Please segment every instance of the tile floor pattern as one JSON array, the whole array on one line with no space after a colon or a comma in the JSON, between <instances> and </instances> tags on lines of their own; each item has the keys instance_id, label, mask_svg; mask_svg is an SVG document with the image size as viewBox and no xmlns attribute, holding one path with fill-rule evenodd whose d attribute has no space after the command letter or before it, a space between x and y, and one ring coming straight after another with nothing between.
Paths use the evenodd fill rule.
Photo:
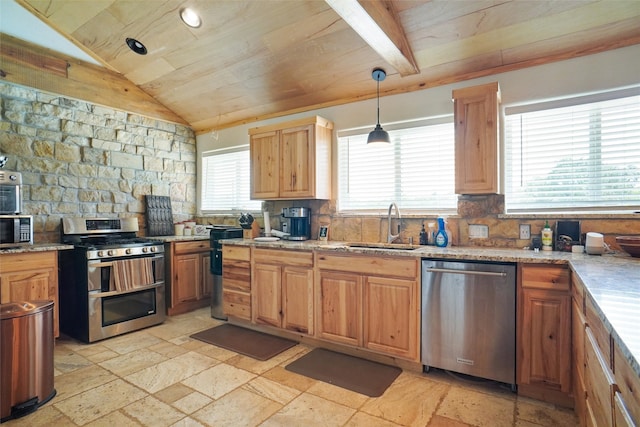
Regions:
<instances>
[{"instance_id":1,"label":"tile floor pattern","mask_svg":"<svg viewBox=\"0 0 640 427\"><path fill-rule=\"evenodd\" d=\"M210 318L208 308L169 318L164 324L89 345L79 343L64 337L56 341L55 352L55 385L57 396L32 414L6 423L6 427L23 426L234 426L372 426L376 427L397 426L461 427L466 426L575 426L578 421L572 412L526 398L519 398L505 387L490 383L469 381L435 370L428 374L404 371L381 397L372 398L286 371L285 366L311 349L307 346L299 344L267 361L262 362L189 338L191 334L219 324L217 320Z\"/></svg>"}]
</instances>

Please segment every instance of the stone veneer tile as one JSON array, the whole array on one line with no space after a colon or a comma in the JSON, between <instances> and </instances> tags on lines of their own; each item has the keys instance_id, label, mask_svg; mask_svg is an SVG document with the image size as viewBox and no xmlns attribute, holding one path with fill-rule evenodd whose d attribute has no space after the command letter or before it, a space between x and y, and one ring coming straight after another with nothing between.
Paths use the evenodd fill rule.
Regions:
<instances>
[{"instance_id":1,"label":"stone veneer tile","mask_svg":"<svg viewBox=\"0 0 640 427\"><path fill-rule=\"evenodd\" d=\"M99 365L119 376L123 377L143 369L160 363L168 359L167 357L145 348L146 349L137 350L100 363Z\"/></svg>"},{"instance_id":2,"label":"stone veneer tile","mask_svg":"<svg viewBox=\"0 0 640 427\"><path fill-rule=\"evenodd\" d=\"M309 393L323 398L358 410L369 398L368 396L340 387L322 381L318 381L310 387L307 391Z\"/></svg>"},{"instance_id":3,"label":"stone veneer tile","mask_svg":"<svg viewBox=\"0 0 640 427\"><path fill-rule=\"evenodd\" d=\"M288 371L283 366L277 366L261 375L264 377L300 391L305 391L311 387L317 381L308 377Z\"/></svg>"},{"instance_id":4,"label":"stone veneer tile","mask_svg":"<svg viewBox=\"0 0 640 427\"><path fill-rule=\"evenodd\" d=\"M257 377L242 386L242 389L253 393L274 401L282 405L284 405L288 403L300 394L300 391L286 386L262 377Z\"/></svg>"},{"instance_id":5,"label":"stone veneer tile","mask_svg":"<svg viewBox=\"0 0 640 427\"><path fill-rule=\"evenodd\" d=\"M530 399L523 399L519 398L516 404L517 412L516 420L518 423L529 422L536 425L551 426L569 426L576 422L576 417L574 412L569 409L555 409L553 405Z\"/></svg>"},{"instance_id":6,"label":"stone veneer tile","mask_svg":"<svg viewBox=\"0 0 640 427\"><path fill-rule=\"evenodd\" d=\"M123 427L130 427L143 426L145 425L140 423L126 415L120 410L112 412L104 416L85 425L85 427L116 427L114 426ZM57 425L54 427L58 427Z\"/></svg>"},{"instance_id":7,"label":"stone veneer tile","mask_svg":"<svg viewBox=\"0 0 640 427\"><path fill-rule=\"evenodd\" d=\"M173 424L171 427L205 427L205 425L201 423L190 417L186 417L181 420Z\"/></svg>"},{"instance_id":8,"label":"stone veneer tile","mask_svg":"<svg viewBox=\"0 0 640 427\"><path fill-rule=\"evenodd\" d=\"M187 414L190 414L204 407L212 402L212 399L198 392L193 392L182 398L175 401L172 405L176 408Z\"/></svg>"},{"instance_id":9,"label":"stone veneer tile","mask_svg":"<svg viewBox=\"0 0 640 427\"><path fill-rule=\"evenodd\" d=\"M101 367L93 365L58 376L55 380L55 388L57 392L55 399L56 402L94 388L117 379L117 376Z\"/></svg>"},{"instance_id":10,"label":"stone veneer tile","mask_svg":"<svg viewBox=\"0 0 640 427\"><path fill-rule=\"evenodd\" d=\"M360 427L364 426L371 427L397 427L402 426L387 420L381 419L362 412L357 412L343 427ZM431 427L431 424L428 425Z\"/></svg>"},{"instance_id":11,"label":"stone veneer tile","mask_svg":"<svg viewBox=\"0 0 640 427\"><path fill-rule=\"evenodd\" d=\"M282 406L271 400L242 389L237 389L193 414L191 416L197 420L208 426L227 427L257 426L281 408ZM306 425L299 420L296 423L288 425Z\"/></svg>"}]
</instances>

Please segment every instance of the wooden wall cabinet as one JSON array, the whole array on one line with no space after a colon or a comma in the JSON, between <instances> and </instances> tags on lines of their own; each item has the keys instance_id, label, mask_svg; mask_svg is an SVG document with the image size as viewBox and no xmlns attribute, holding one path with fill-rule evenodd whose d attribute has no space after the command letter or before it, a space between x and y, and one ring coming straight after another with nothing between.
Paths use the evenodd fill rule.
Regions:
<instances>
[{"instance_id":1,"label":"wooden wall cabinet","mask_svg":"<svg viewBox=\"0 0 640 427\"><path fill-rule=\"evenodd\" d=\"M251 321L251 249L247 247L224 245L222 251L223 275L223 312L230 318L235 318L247 321Z\"/></svg>"},{"instance_id":2,"label":"wooden wall cabinet","mask_svg":"<svg viewBox=\"0 0 640 427\"><path fill-rule=\"evenodd\" d=\"M49 300L54 302L53 317L54 336L59 337L58 277L58 251L37 252L8 254L0 254L0 303L41 300Z\"/></svg>"},{"instance_id":3,"label":"wooden wall cabinet","mask_svg":"<svg viewBox=\"0 0 640 427\"><path fill-rule=\"evenodd\" d=\"M517 381L519 394L551 402L573 408L573 399L571 395L571 369L572 365L571 348L571 302L569 272L565 266L538 264L518 264L519 285L518 290L518 311L519 315L517 349Z\"/></svg>"},{"instance_id":4,"label":"wooden wall cabinet","mask_svg":"<svg viewBox=\"0 0 640 427\"><path fill-rule=\"evenodd\" d=\"M339 255L320 252L317 255L317 289L316 293L317 321L316 337L338 343L360 347L380 353L419 362L420 288L419 259L398 257Z\"/></svg>"},{"instance_id":5,"label":"wooden wall cabinet","mask_svg":"<svg viewBox=\"0 0 640 427\"><path fill-rule=\"evenodd\" d=\"M330 199L331 189L331 152L333 124L325 119L315 116L280 124L258 127L249 130L250 139L251 179L251 198L261 200L314 199Z\"/></svg>"},{"instance_id":6,"label":"wooden wall cabinet","mask_svg":"<svg viewBox=\"0 0 640 427\"><path fill-rule=\"evenodd\" d=\"M273 249L263 249L255 248L253 254L252 287L252 319L254 323L268 325L305 334L313 334L314 323L313 296L314 283L313 264L313 253L309 251L297 251Z\"/></svg>"},{"instance_id":7,"label":"wooden wall cabinet","mask_svg":"<svg viewBox=\"0 0 640 427\"><path fill-rule=\"evenodd\" d=\"M454 102L455 152L455 194L495 194L500 192L499 179L499 113L500 93L499 84L495 83L453 90L452 95Z\"/></svg>"},{"instance_id":8,"label":"wooden wall cabinet","mask_svg":"<svg viewBox=\"0 0 640 427\"><path fill-rule=\"evenodd\" d=\"M209 240L174 242L168 244L169 250L168 274L166 275L168 279L167 288L169 292L167 314L172 315L183 313L209 305L213 284L213 277L210 271L210 245Z\"/></svg>"}]
</instances>

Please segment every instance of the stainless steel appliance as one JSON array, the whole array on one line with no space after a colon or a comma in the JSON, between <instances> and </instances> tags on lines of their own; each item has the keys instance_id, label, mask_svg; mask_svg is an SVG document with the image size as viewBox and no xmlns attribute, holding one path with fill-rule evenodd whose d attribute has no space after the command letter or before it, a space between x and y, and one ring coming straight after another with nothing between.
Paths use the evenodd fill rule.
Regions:
<instances>
[{"instance_id":1,"label":"stainless steel appliance","mask_svg":"<svg viewBox=\"0 0 640 427\"><path fill-rule=\"evenodd\" d=\"M211 260L210 269L213 276L213 287L211 295L211 317L221 320L228 320L224 314L223 310L222 259L222 245L221 240L226 239L243 238L243 229L231 226L213 226L210 232Z\"/></svg>"},{"instance_id":2,"label":"stainless steel appliance","mask_svg":"<svg viewBox=\"0 0 640 427\"><path fill-rule=\"evenodd\" d=\"M56 393L54 386L54 357L53 313L54 305L52 301L28 301L7 303L0 305L0 356L1 364L0 381L1 385L0 394L1 405L0 422L24 416L34 411L54 397Z\"/></svg>"},{"instance_id":3,"label":"stainless steel appliance","mask_svg":"<svg viewBox=\"0 0 640 427\"><path fill-rule=\"evenodd\" d=\"M283 238L287 240L308 240L310 237L310 230L311 228L310 223L311 213L309 208L299 207L290 207L286 208L283 208L282 213L283 220L284 222L282 231L290 234Z\"/></svg>"},{"instance_id":4,"label":"stainless steel appliance","mask_svg":"<svg viewBox=\"0 0 640 427\"><path fill-rule=\"evenodd\" d=\"M0 215L13 215L21 213L22 209L21 189L22 177L20 173L16 172L0 170Z\"/></svg>"},{"instance_id":5,"label":"stainless steel appliance","mask_svg":"<svg viewBox=\"0 0 640 427\"><path fill-rule=\"evenodd\" d=\"M92 342L161 323L166 319L164 246L161 242L137 237L138 223L136 218L111 219L107 218L63 218L61 242L74 245L74 250L60 251L60 278L59 283L60 325L61 332L85 342Z\"/></svg>"},{"instance_id":6,"label":"stainless steel appliance","mask_svg":"<svg viewBox=\"0 0 640 427\"><path fill-rule=\"evenodd\" d=\"M33 245L33 217L29 215L0 215L0 248L6 248Z\"/></svg>"},{"instance_id":7,"label":"stainless steel appliance","mask_svg":"<svg viewBox=\"0 0 640 427\"><path fill-rule=\"evenodd\" d=\"M427 372L430 367L438 368L510 384L515 392L516 327L516 264L435 260L422 260L422 362Z\"/></svg>"}]
</instances>

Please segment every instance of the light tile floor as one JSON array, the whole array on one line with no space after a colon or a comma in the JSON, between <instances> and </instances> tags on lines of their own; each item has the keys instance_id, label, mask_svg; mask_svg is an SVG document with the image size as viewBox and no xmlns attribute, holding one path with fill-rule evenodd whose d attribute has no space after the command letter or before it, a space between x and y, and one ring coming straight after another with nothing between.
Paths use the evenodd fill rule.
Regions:
<instances>
[{"instance_id":1,"label":"light tile floor","mask_svg":"<svg viewBox=\"0 0 640 427\"><path fill-rule=\"evenodd\" d=\"M18 426L289 426L424 426L434 427L491 426L575 426L578 422L573 412L515 395L506 387L486 381L471 381L435 369L428 374L404 371L380 398L372 398L286 371L285 366L311 349L307 346L299 344L267 361L262 362L189 338L191 334L222 323L210 317L208 308L170 318L161 325L88 345L64 337L57 340L55 350L55 385L57 396L32 414L5 424L9 427Z\"/></svg>"}]
</instances>

